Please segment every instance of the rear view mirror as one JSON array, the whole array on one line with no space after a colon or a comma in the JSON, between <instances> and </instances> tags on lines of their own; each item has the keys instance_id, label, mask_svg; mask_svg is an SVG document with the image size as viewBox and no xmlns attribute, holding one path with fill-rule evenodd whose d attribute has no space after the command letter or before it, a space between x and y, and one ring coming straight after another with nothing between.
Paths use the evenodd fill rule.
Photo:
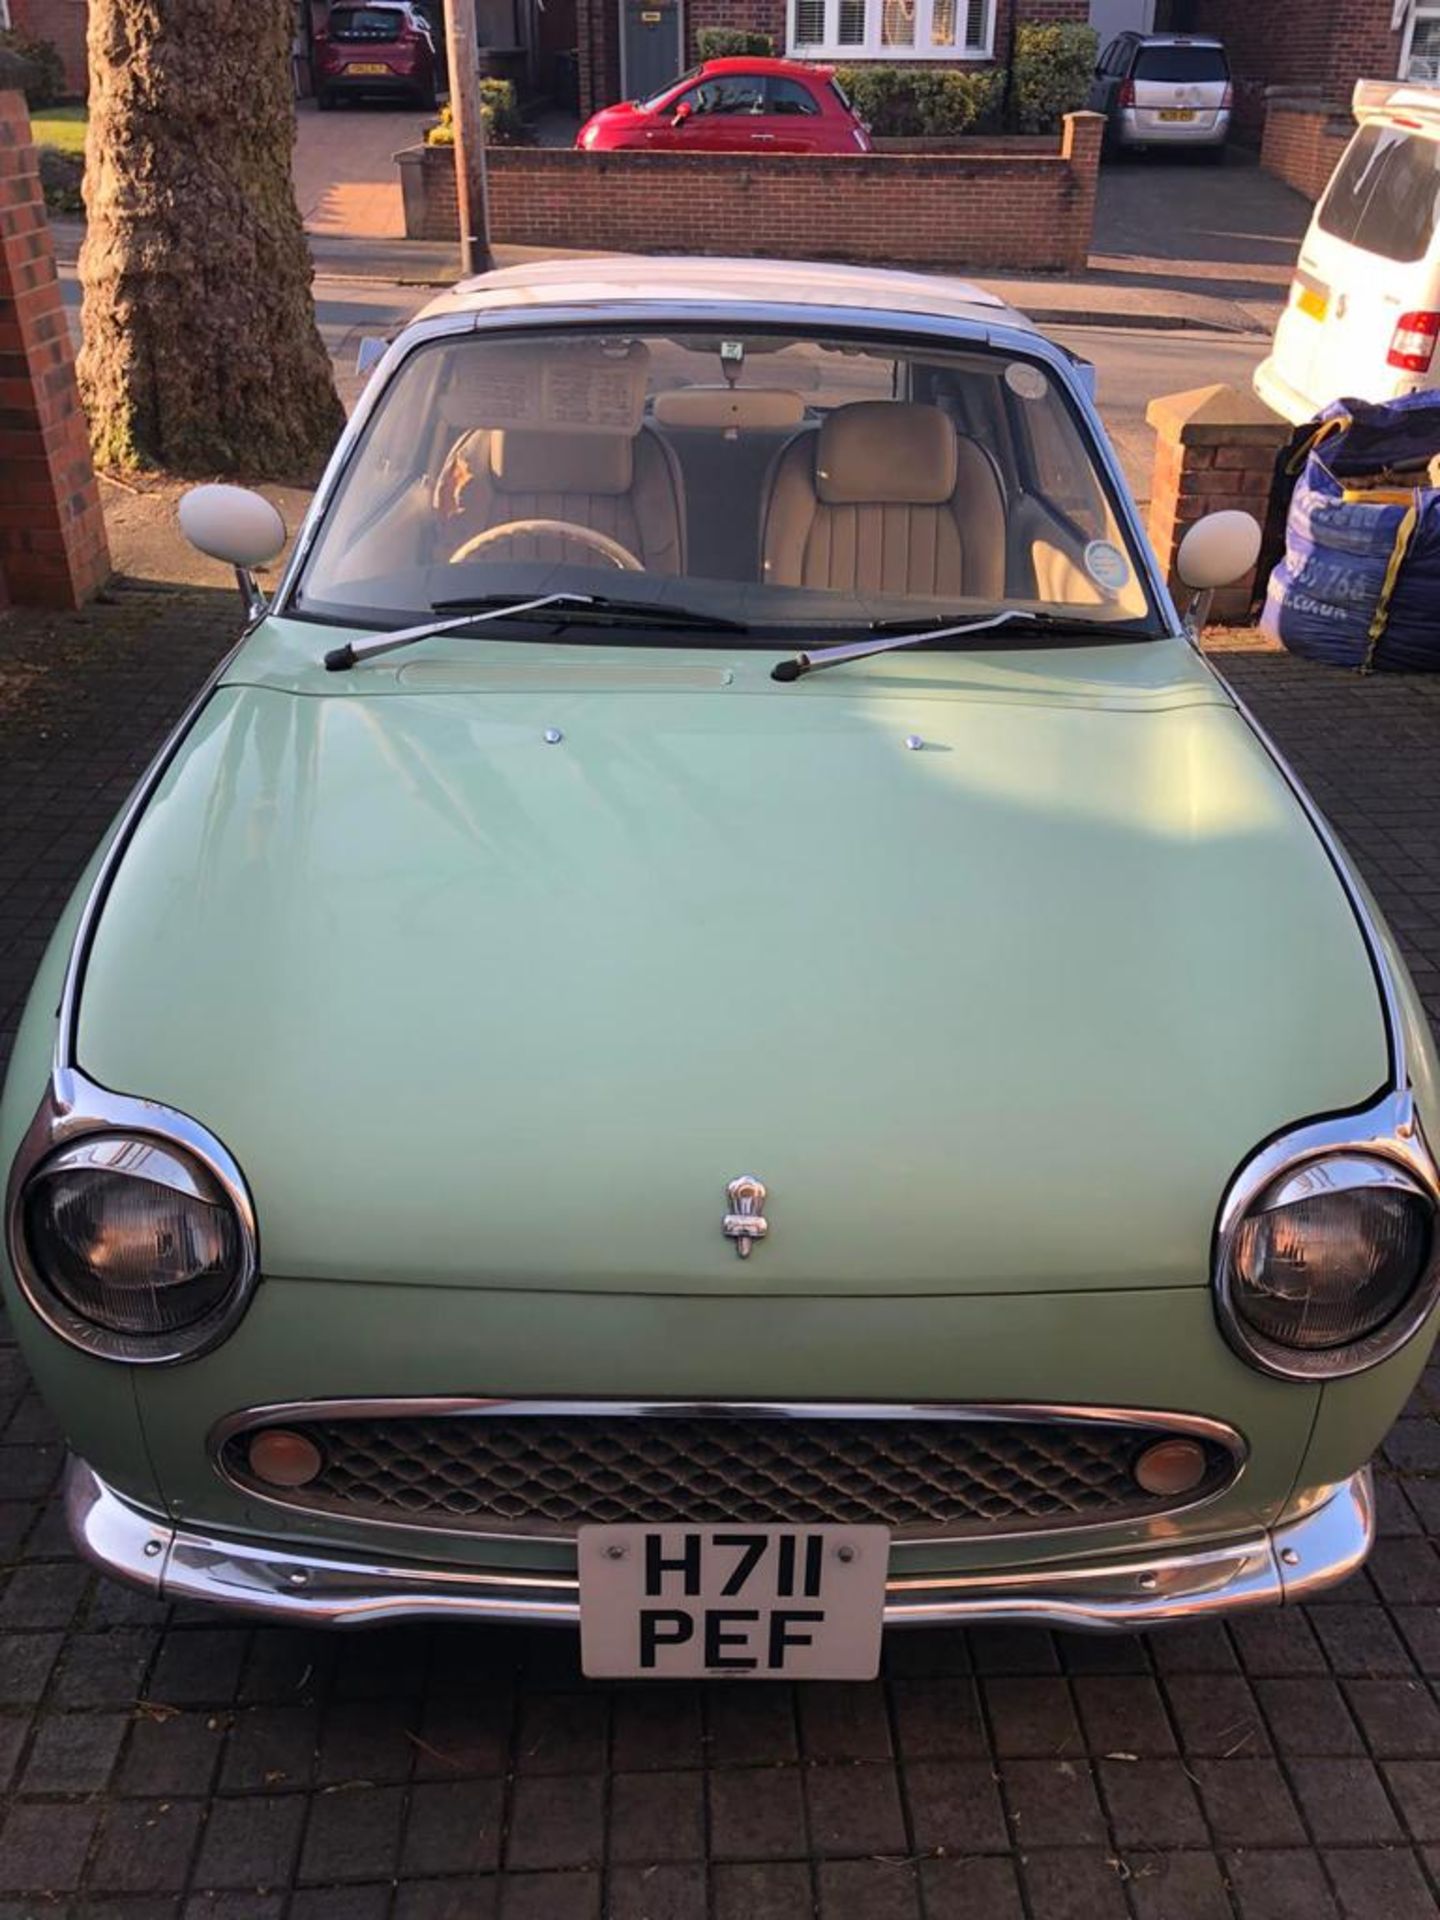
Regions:
<instances>
[{"instance_id":1,"label":"rear view mirror","mask_svg":"<svg viewBox=\"0 0 1440 1920\"><path fill-rule=\"evenodd\" d=\"M1176 573L1183 584L1200 593L1232 585L1250 572L1258 559L1262 537L1261 526L1251 514L1238 510L1222 510L1206 516L1191 526L1181 541L1176 558Z\"/></svg>"},{"instance_id":2,"label":"rear view mirror","mask_svg":"<svg viewBox=\"0 0 1440 1920\"><path fill-rule=\"evenodd\" d=\"M674 108L671 124L676 127L683 125L692 115L693 110L688 104L682 103Z\"/></svg>"},{"instance_id":3,"label":"rear view mirror","mask_svg":"<svg viewBox=\"0 0 1440 1920\"><path fill-rule=\"evenodd\" d=\"M251 569L275 559L283 549L287 535L284 521L278 510L260 494L248 489L222 484L209 484L190 489L179 501L178 518L182 533L201 553L233 565L249 619L259 619L268 605L252 576Z\"/></svg>"}]
</instances>

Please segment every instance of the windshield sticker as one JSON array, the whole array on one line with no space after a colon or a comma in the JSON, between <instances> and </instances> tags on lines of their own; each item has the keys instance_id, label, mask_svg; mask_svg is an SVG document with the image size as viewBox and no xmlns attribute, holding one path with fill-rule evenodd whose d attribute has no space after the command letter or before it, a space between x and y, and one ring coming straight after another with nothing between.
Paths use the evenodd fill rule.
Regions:
<instances>
[{"instance_id":1,"label":"windshield sticker","mask_svg":"<svg viewBox=\"0 0 1440 1920\"><path fill-rule=\"evenodd\" d=\"M1032 401L1043 400L1048 392L1048 381L1044 371L1030 363L1017 361L1008 364L1003 375L1007 386L1022 399Z\"/></svg>"},{"instance_id":2,"label":"windshield sticker","mask_svg":"<svg viewBox=\"0 0 1440 1920\"><path fill-rule=\"evenodd\" d=\"M1084 553L1084 566L1091 579L1104 590L1119 594L1130 582L1130 568L1125 556L1117 546L1105 541L1093 541L1086 546Z\"/></svg>"}]
</instances>

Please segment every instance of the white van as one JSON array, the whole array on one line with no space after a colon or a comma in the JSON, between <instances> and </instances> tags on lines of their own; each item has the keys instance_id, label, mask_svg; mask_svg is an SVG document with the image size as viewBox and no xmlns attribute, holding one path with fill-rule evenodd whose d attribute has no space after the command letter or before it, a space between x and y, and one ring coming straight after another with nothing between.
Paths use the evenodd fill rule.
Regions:
<instances>
[{"instance_id":1,"label":"white van","mask_svg":"<svg viewBox=\"0 0 1440 1920\"><path fill-rule=\"evenodd\" d=\"M1404 83L1360 81L1352 102L1359 125L1313 214L1270 355L1254 373L1255 391L1268 406L1296 424L1311 418L1321 407L1342 397L1381 401L1440 383L1440 90Z\"/></svg>"}]
</instances>

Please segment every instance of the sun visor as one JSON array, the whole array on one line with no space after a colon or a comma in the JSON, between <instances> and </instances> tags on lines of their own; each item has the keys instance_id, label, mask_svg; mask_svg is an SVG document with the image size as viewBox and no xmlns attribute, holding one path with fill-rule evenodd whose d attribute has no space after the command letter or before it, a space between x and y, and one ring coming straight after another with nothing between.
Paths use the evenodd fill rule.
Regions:
<instances>
[{"instance_id":1,"label":"sun visor","mask_svg":"<svg viewBox=\"0 0 1440 1920\"><path fill-rule=\"evenodd\" d=\"M805 417L805 404L799 392L781 389L710 387L676 388L655 395L654 418L659 425L675 428L723 430L794 429L802 424Z\"/></svg>"},{"instance_id":2,"label":"sun visor","mask_svg":"<svg viewBox=\"0 0 1440 1920\"><path fill-rule=\"evenodd\" d=\"M649 350L639 341L612 346L592 342L550 343L542 350L527 345L507 346L487 342L454 358L455 364L441 403L447 419L457 427L486 427L533 432L638 434L642 423L649 362Z\"/></svg>"}]
</instances>

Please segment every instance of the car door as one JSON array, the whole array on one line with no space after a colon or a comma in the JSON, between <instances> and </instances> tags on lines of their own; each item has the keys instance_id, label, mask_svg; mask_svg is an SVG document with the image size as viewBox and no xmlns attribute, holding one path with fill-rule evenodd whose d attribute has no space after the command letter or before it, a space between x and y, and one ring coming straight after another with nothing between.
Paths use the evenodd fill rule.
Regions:
<instances>
[{"instance_id":1,"label":"car door","mask_svg":"<svg viewBox=\"0 0 1440 1920\"><path fill-rule=\"evenodd\" d=\"M1086 102L1087 110L1108 115L1112 107L1122 60L1122 43L1117 38L1107 45L1097 64L1090 86Z\"/></svg>"},{"instance_id":2,"label":"car door","mask_svg":"<svg viewBox=\"0 0 1440 1920\"><path fill-rule=\"evenodd\" d=\"M728 73L704 79L682 93L666 112L656 116L658 125L647 138L647 145L672 150L720 152L751 150L750 131L763 114L765 102L765 76L755 73Z\"/></svg>"},{"instance_id":3,"label":"car door","mask_svg":"<svg viewBox=\"0 0 1440 1920\"><path fill-rule=\"evenodd\" d=\"M754 148L780 153L797 153L836 150L835 123L825 118L819 98L806 83L788 76L771 75L766 78L764 112L755 118L749 132L749 144Z\"/></svg>"}]
</instances>

